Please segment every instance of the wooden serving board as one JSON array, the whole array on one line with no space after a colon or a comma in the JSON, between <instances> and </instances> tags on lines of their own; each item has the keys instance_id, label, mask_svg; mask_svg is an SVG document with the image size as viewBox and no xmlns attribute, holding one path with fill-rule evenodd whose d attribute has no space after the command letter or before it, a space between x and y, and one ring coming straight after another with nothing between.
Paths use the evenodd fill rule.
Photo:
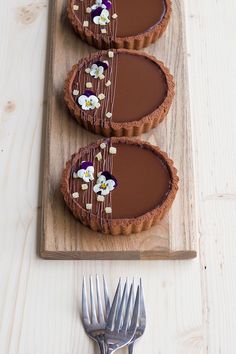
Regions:
<instances>
[{"instance_id":1,"label":"wooden serving board","mask_svg":"<svg viewBox=\"0 0 236 354\"><path fill-rule=\"evenodd\" d=\"M159 126L150 132L141 136L141 138L153 144L158 145L172 157L179 172L180 182L180 189L171 211L160 224L142 233L130 236L106 236L94 232L77 222L65 205L60 190L60 184L61 174L66 162L75 151L99 138L80 127L70 116L66 108L63 98L63 86L67 73L80 58L96 50L82 42L75 34L67 19L65 0L54 0L52 4L50 26L50 51L48 85L48 107L45 152L45 168L43 192L43 212L41 246L40 252L42 257L50 259L170 259L188 259L196 256L196 218L194 194L193 165L191 126L189 107L188 80L186 58L184 9L183 0L173 0L173 15L166 33L157 43L144 50L150 54L154 55L168 66L175 78L176 86L176 96L170 112L166 120Z\"/></svg>"}]
</instances>

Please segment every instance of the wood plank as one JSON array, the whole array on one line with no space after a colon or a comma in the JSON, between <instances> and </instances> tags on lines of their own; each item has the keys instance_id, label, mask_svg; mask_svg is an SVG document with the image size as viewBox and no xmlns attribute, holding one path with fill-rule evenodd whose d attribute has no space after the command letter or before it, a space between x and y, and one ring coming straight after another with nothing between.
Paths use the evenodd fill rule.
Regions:
<instances>
[{"instance_id":1,"label":"wood plank","mask_svg":"<svg viewBox=\"0 0 236 354\"><path fill-rule=\"evenodd\" d=\"M141 138L159 146L169 154L174 160L179 172L180 182L180 190L170 212L159 225L145 232L127 237L118 237L106 236L93 232L75 220L65 205L60 190L60 180L63 167L73 152L99 138L81 128L69 115L63 100L63 85L67 73L80 58L96 50L80 41L73 31L67 19L65 8L67 3L62 0L56 0L51 9L53 15L50 28L51 33L50 46L48 102L48 110L45 151L45 167L43 201L43 213L41 247L41 257L52 259L188 259L196 256L196 219L194 190L192 143L191 122L189 110L188 80L186 60L184 7L182 0L174 1L173 6L173 15L166 34L155 44L144 50L155 56L166 64L174 75L176 84L176 95L174 103L168 117L160 126L148 133L141 136Z\"/></svg>"}]
</instances>

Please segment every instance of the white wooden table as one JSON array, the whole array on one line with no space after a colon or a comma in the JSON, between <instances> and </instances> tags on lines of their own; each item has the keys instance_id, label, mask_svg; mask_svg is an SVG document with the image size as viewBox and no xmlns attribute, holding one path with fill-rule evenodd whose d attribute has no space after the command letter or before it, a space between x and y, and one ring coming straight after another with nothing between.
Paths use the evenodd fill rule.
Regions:
<instances>
[{"instance_id":1,"label":"white wooden table","mask_svg":"<svg viewBox=\"0 0 236 354\"><path fill-rule=\"evenodd\" d=\"M42 169L40 163L45 63L48 1L13 0L2 1L0 15L0 221L0 354L87 354L95 352L92 344L83 332L79 316L79 309L82 274L106 274L110 285L114 285L118 276L142 276L146 292L148 323L146 334L136 347L136 353L165 354L231 354L235 354L236 302L236 124L235 114L236 94L236 56L235 21L236 0L210 0L204 1L186 0L191 105L194 131L195 163L198 202L199 258L192 261L175 261L117 262L87 261L81 262L40 260L36 253L37 235L39 228L41 193L40 189Z\"/></svg>"}]
</instances>

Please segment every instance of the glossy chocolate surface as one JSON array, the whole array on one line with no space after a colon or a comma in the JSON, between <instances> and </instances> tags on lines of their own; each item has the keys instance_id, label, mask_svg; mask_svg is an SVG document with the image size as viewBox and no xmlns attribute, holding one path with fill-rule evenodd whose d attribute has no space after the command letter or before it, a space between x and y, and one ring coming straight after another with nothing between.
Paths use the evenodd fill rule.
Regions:
<instances>
[{"instance_id":1,"label":"glossy chocolate surface","mask_svg":"<svg viewBox=\"0 0 236 354\"><path fill-rule=\"evenodd\" d=\"M115 92L113 114L113 122L129 122L138 120L151 113L161 105L166 97L167 93L167 86L166 79L164 74L158 65L145 56L141 56L119 53L117 56L117 71L115 85L116 83Z\"/></svg>"},{"instance_id":2,"label":"glossy chocolate surface","mask_svg":"<svg viewBox=\"0 0 236 354\"><path fill-rule=\"evenodd\" d=\"M117 154L113 159L113 173L116 177L119 183L118 187L112 192L112 215L113 219L128 218L134 218L142 215L161 205L167 197L171 187L171 175L165 163L158 155L146 148L135 145L125 144L114 144L117 149Z\"/></svg>"},{"instance_id":3,"label":"glossy chocolate surface","mask_svg":"<svg viewBox=\"0 0 236 354\"><path fill-rule=\"evenodd\" d=\"M160 22L165 14L166 10L166 5L164 0L146 0L148 1L140 0L130 0L126 1L122 0L115 0L116 13L118 14L117 23L117 37L126 37L143 33L154 26Z\"/></svg>"}]
</instances>

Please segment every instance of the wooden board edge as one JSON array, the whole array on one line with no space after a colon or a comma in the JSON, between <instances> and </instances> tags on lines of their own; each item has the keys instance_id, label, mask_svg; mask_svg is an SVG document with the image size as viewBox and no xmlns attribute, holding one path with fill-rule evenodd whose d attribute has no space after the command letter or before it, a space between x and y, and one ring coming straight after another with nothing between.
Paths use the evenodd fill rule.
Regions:
<instances>
[{"instance_id":1,"label":"wooden board edge","mask_svg":"<svg viewBox=\"0 0 236 354\"><path fill-rule=\"evenodd\" d=\"M192 231L190 237L188 241L188 250L183 252L191 252L195 253L194 258L198 256L198 251L197 253L198 245L198 224L197 219L198 221L197 202L197 195L196 184L194 183L196 179L195 163L194 152L193 154L194 148L194 140L192 126L193 128L193 122L191 106L190 95L190 88L189 90L190 84L189 74L188 59L187 47L186 24L186 5L183 0L182 13L182 17L183 29L182 33L183 37L184 64L185 70L184 72L185 76L186 88L186 92L188 96L187 104L188 118L188 123L190 127L189 132L190 130L189 139L189 146L191 157L191 176L193 183L192 195L192 199L191 203L193 212L192 225ZM170 248L172 253L179 253L178 247L179 246L175 247L176 242L174 240L176 239L177 235L175 236L170 236Z\"/></svg>"},{"instance_id":2,"label":"wooden board edge","mask_svg":"<svg viewBox=\"0 0 236 354\"><path fill-rule=\"evenodd\" d=\"M49 129L52 97L51 93L53 85L52 77L53 71L53 63L54 49L53 51L54 41L53 28L55 25L56 18L55 14L56 2L52 1L53 2L49 2L48 15L48 26L47 41L45 67L45 72L48 72L47 79L45 76L45 88L46 104L43 119L45 119L44 130L44 137L45 143L43 161L42 165L44 170L43 172L42 185L42 194L41 198L42 204L42 211L40 220L41 224L39 228L40 232L39 236L38 249L39 257L43 253L45 248L46 220L46 210L48 194L47 186L48 178L48 172L49 150Z\"/></svg>"},{"instance_id":3,"label":"wooden board edge","mask_svg":"<svg viewBox=\"0 0 236 354\"><path fill-rule=\"evenodd\" d=\"M94 252L75 252L51 251L41 248L40 253L41 258L51 260L115 260L161 260L189 260L197 257L197 251L180 251L172 252L166 249L162 251L151 251L145 252L131 251L125 253L121 251L116 251L112 252L112 251L100 253Z\"/></svg>"}]
</instances>

